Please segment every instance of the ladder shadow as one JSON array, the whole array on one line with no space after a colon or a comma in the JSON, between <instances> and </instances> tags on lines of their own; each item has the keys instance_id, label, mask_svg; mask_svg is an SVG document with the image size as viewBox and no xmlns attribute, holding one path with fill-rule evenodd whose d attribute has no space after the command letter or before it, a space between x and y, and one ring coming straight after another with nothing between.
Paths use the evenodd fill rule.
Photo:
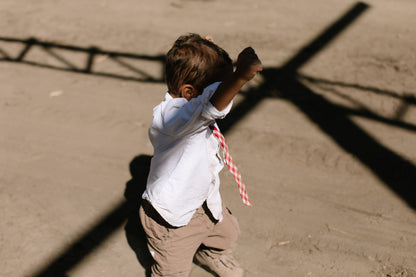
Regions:
<instances>
[{"instance_id":1,"label":"ladder shadow","mask_svg":"<svg viewBox=\"0 0 416 277\"><path fill-rule=\"evenodd\" d=\"M164 69L165 55L160 55L153 56L147 55L141 55L132 53L103 50L97 47L83 47L56 43L39 40L35 38L20 39L7 37L0 37L0 41L3 48L0 47L0 62L19 63L44 68L78 73L125 80L132 81L154 83L164 83ZM105 72L94 68L100 60L106 59L110 60L126 71L126 73ZM139 68L136 64L142 62L151 62L158 63L161 70L157 76ZM67 58L65 54L80 55L84 56L84 62L82 66L76 65ZM51 58L55 63L47 62L48 59L34 60L30 59L29 54L36 50L40 50L41 55ZM21 51L16 55L11 55L9 50L16 46L21 46ZM4 45L10 49L5 50Z\"/></svg>"}]
</instances>

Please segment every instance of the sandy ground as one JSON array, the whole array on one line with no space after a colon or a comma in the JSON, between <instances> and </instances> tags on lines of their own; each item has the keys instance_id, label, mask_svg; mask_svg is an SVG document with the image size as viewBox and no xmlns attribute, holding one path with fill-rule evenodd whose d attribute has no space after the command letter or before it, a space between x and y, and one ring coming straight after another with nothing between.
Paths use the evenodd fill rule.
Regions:
<instances>
[{"instance_id":1,"label":"sandy ground","mask_svg":"<svg viewBox=\"0 0 416 277\"><path fill-rule=\"evenodd\" d=\"M162 73L164 55L177 36L189 32L209 34L235 58L239 51L249 45L256 49L265 66L264 72L249 84L236 99L234 109L222 125L235 160L243 175L253 204L251 208L243 207L231 175L225 170L221 173L223 197L240 222L242 233L235 250L235 255L246 270L246 276L416 276L416 195L412 189L416 184L416 3L412 0L373 0L359 3L345 0L321 0L263 1L229 0L222 1L160 0L21 1L1 0L0 6L0 275L6 277L27 276L144 276L149 261L137 219L138 198L144 182L146 167L152 148L147 137L153 107L161 101L165 92ZM212 276L195 265L190 276Z\"/></svg>"}]
</instances>

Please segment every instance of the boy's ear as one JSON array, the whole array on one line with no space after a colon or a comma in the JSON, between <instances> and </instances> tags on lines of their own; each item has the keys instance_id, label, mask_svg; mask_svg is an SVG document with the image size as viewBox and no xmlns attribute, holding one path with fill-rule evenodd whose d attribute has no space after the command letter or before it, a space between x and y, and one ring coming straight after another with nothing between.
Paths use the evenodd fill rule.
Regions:
<instances>
[{"instance_id":1,"label":"boy's ear","mask_svg":"<svg viewBox=\"0 0 416 277\"><path fill-rule=\"evenodd\" d=\"M179 90L180 96L188 100L189 101L193 98L199 95L198 94L198 93L194 86L193 86L189 84L183 84Z\"/></svg>"}]
</instances>

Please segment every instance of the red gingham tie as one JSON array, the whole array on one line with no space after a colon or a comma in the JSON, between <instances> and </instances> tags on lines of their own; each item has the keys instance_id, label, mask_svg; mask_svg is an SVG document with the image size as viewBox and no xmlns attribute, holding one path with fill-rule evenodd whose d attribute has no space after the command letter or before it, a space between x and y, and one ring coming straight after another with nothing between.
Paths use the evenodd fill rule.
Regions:
<instances>
[{"instance_id":1,"label":"red gingham tie","mask_svg":"<svg viewBox=\"0 0 416 277\"><path fill-rule=\"evenodd\" d=\"M228 146L224 137L217 127L214 125L210 126L213 131L213 135L217 138L223 150L224 161L227 165L234 178L238 185L240 195L244 204L248 206L252 206L252 205L250 201L244 184L241 178L241 175L233 161L233 160L229 152Z\"/></svg>"}]
</instances>

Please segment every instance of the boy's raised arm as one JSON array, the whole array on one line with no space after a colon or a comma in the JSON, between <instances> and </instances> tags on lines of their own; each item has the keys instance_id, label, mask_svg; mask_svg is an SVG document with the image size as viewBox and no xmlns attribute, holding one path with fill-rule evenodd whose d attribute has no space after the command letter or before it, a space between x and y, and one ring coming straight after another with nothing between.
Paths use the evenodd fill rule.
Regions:
<instances>
[{"instance_id":1,"label":"boy's raised arm","mask_svg":"<svg viewBox=\"0 0 416 277\"><path fill-rule=\"evenodd\" d=\"M256 73L262 70L262 65L254 50L250 47L247 47L239 54L237 62L236 70L232 73L230 77L223 82L212 96L210 101L215 108L220 111L224 110L243 86L246 83L254 77Z\"/></svg>"}]
</instances>

